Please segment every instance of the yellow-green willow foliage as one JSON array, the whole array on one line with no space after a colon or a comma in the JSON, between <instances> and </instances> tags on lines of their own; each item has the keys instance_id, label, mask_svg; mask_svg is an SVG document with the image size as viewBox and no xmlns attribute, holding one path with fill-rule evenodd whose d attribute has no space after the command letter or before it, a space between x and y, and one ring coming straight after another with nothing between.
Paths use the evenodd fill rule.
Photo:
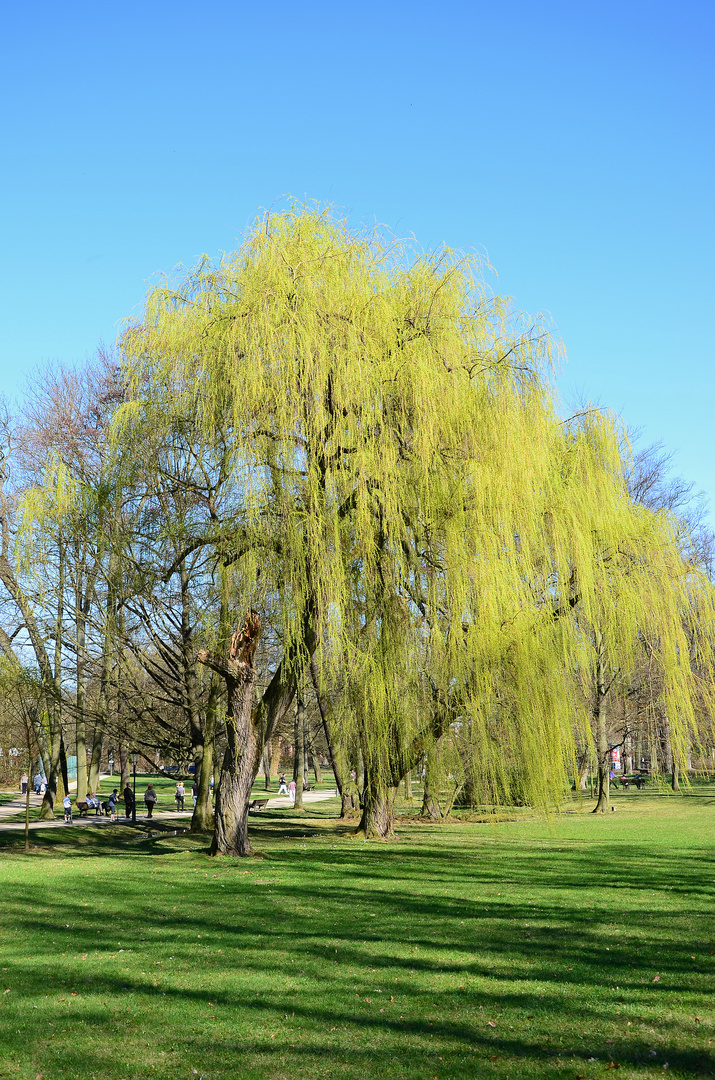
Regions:
<instances>
[{"instance_id":1,"label":"yellow-green willow foliage","mask_svg":"<svg viewBox=\"0 0 715 1080\"><path fill-rule=\"evenodd\" d=\"M691 619L693 589L710 620L713 601L703 582L679 561L670 522L632 507L625 490L618 441L610 419L593 412L572 424L560 424L546 376L555 346L543 326L520 321L504 301L489 294L474 262L445 253L420 256L378 233L360 236L331 214L298 207L259 222L240 250L215 266L205 260L176 285L151 290L142 321L127 331L123 347L136 399L123 410L124 437L168 413L194 416L205 440L216 429L232 432L235 492L231 544L222 541L224 555L246 560L245 601L259 607L270 599L286 650L293 644L299 665L308 622L315 629L322 680L344 688L333 722L345 743L358 736L371 782L366 802L374 807L453 723L475 748L474 780L492 797L517 786L524 800L544 802L561 789L572 754L574 727L590 723L576 688L578 676L593 670L593 634L607 642L609 666L626 664L646 637L662 658L666 704L676 726L691 724L691 675L682 622Z\"/></svg>"}]
</instances>

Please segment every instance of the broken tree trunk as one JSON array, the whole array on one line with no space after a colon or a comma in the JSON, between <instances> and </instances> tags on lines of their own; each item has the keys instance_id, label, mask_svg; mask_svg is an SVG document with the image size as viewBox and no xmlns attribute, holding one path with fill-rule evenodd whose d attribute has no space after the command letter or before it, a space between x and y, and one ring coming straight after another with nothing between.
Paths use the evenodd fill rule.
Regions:
<instances>
[{"instance_id":1,"label":"broken tree trunk","mask_svg":"<svg viewBox=\"0 0 715 1080\"><path fill-rule=\"evenodd\" d=\"M229 658L221 657L204 650L198 652L198 660L225 678L228 695L229 714L226 719L227 745L216 795L215 825L211 853L238 856L250 855L252 850L248 836L248 809L252 785L257 771L262 749L262 739L253 715L253 703L256 674L252 662L261 629L260 618L256 612L250 610L240 630L233 637Z\"/></svg>"}]
</instances>

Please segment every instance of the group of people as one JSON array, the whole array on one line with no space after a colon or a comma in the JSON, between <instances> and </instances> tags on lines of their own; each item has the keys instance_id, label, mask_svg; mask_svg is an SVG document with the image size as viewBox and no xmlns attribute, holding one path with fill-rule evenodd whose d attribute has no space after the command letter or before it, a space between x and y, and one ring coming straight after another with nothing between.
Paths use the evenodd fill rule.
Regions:
<instances>
[{"instance_id":1,"label":"group of people","mask_svg":"<svg viewBox=\"0 0 715 1080\"><path fill-rule=\"evenodd\" d=\"M111 820L117 820L118 816L117 806L120 796L116 787L105 802L100 802L98 795L93 795L91 791L86 794L87 809L101 810L105 811ZM143 797L147 818L151 819L158 800L157 792L153 784L149 783ZM134 793L128 781L121 796L124 801L126 819L132 818L135 804ZM176 790L174 794L177 810L184 811L186 794L183 782L179 781L176 785ZM69 794L63 797L64 821L72 822L72 805L71 798ZM198 798L198 783L195 779L191 790L194 808ZM29 780L26 775L22 780L26 793ZM38 791L37 776L33 781ZM39 779L44 783L43 777Z\"/></svg>"}]
</instances>

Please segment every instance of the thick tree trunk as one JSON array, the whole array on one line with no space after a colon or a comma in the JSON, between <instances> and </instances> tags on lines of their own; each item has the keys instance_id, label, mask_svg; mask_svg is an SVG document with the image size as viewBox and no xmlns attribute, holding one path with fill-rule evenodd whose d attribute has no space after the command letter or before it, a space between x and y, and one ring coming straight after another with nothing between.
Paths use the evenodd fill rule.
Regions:
<instances>
[{"instance_id":1,"label":"thick tree trunk","mask_svg":"<svg viewBox=\"0 0 715 1080\"><path fill-rule=\"evenodd\" d=\"M215 829L210 853L235 856L248 856L253 850L248 837L248 807L259 754L259 740L251 716L255 683L255 671L247 669L243 676L234 682L230 694L232 717L227 717L227 731L228 741L216 795Z\"/></svg>"},{"instance_id":2,"label":"thick tree trunk","mask_svg":"<svg viewBox=\"0 0 715 1080\"><path fill-rule=\"evenodd\" d=\"M252 851L248 835L248 808L252 786L259 767L263 742L253 711L253 704L256 675L252 662L261 627L257 613L250 611L240 631L234 637L228 659L200 650L197 658L225 679L228 693L227 746L217 790L214 835L210 851L214 855L248 856Z\"/></svg>"},{"instance_id":3,"label":"thick tree trunk","mask_svg":"<svg viewBox=\"0 0 715 1080\"><path fill-rule=\"evenodd\" d=\"M412 786L412 777L411 772L409 769L404 777L404 798L406 802L414 802L414 796Z\"/></svg>"},{"instance_id":4,"label":"thick tree trunk","mask_svg":"<svg viewBox=\"0 0 715 1080\"><path fill-rule=\"evenodd\" d=\"M357 832L368 838L390 839L394 837L394 802L396 791L396 787L389 787L376 777L369 775L363 792L363 810Z\"/></svg>"},{"instance_id":5,"label":"thick tree trunk","mask_svg":"<svg viewBox=\"0 0 715 1080\"><path fill-rule=\"evenodd\" d=\"M46 820L54 817L54 805L57 794L58 781L60 772L60 738L55 738L49 743L49 767L46 771L47 779L46 789L40 809L40 818ZM52 708L52 702L49 707Z\"/></svg>"}]
</instances>

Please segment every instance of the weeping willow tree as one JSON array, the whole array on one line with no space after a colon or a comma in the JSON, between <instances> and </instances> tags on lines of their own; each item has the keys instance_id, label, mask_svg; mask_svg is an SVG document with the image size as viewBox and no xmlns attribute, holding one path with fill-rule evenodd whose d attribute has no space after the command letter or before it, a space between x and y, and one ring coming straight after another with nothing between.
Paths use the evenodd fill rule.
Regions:
<instances>
[{"instance_id":1,"label":"weeping willow tree","mask_svg":"<svg viewBox=\"0 0 715 1080\"><path fill-rule=\"evenodd\" d=\"M248 853L246 783L235 778L257 773L264 744L294 699L298 680L311 660L318 685L344 687L331 716L334 737L361 749L366 779L361 827L367 835L391 835L393 789L455 723L470 739L479 763L471 779L493 796L517 784L525 801L543 803L560 793L573 750L574 727L589 722L573 688L586 662L586 625L595 627L608 552L617 551L638 524L625 489L618 442L610 419L592 413L587 423L560 424L547 377L556 347L541 322L525 322L486 288L476 263L449 253L417 254L379 233L357 234L329 212L298 207L260 220L239 251L214 264L204 260L182 280L150 291L142 320L127 331L122 345L135 398L122 409L120 438L163 423L175 410L193 416L204 440L214 431L231 432L232 511L212 521L206 537L236 574L239 603L275 626L283 654L262 697L257 697L250 659L201 657L225 678L233 708L225 765L238 806L218 805L214 851ZM671 619L659 631L673 696L687 690L684 657ZM685 604L683 576L673 575L666 586Z\"/></svg>"}]
</instances>

